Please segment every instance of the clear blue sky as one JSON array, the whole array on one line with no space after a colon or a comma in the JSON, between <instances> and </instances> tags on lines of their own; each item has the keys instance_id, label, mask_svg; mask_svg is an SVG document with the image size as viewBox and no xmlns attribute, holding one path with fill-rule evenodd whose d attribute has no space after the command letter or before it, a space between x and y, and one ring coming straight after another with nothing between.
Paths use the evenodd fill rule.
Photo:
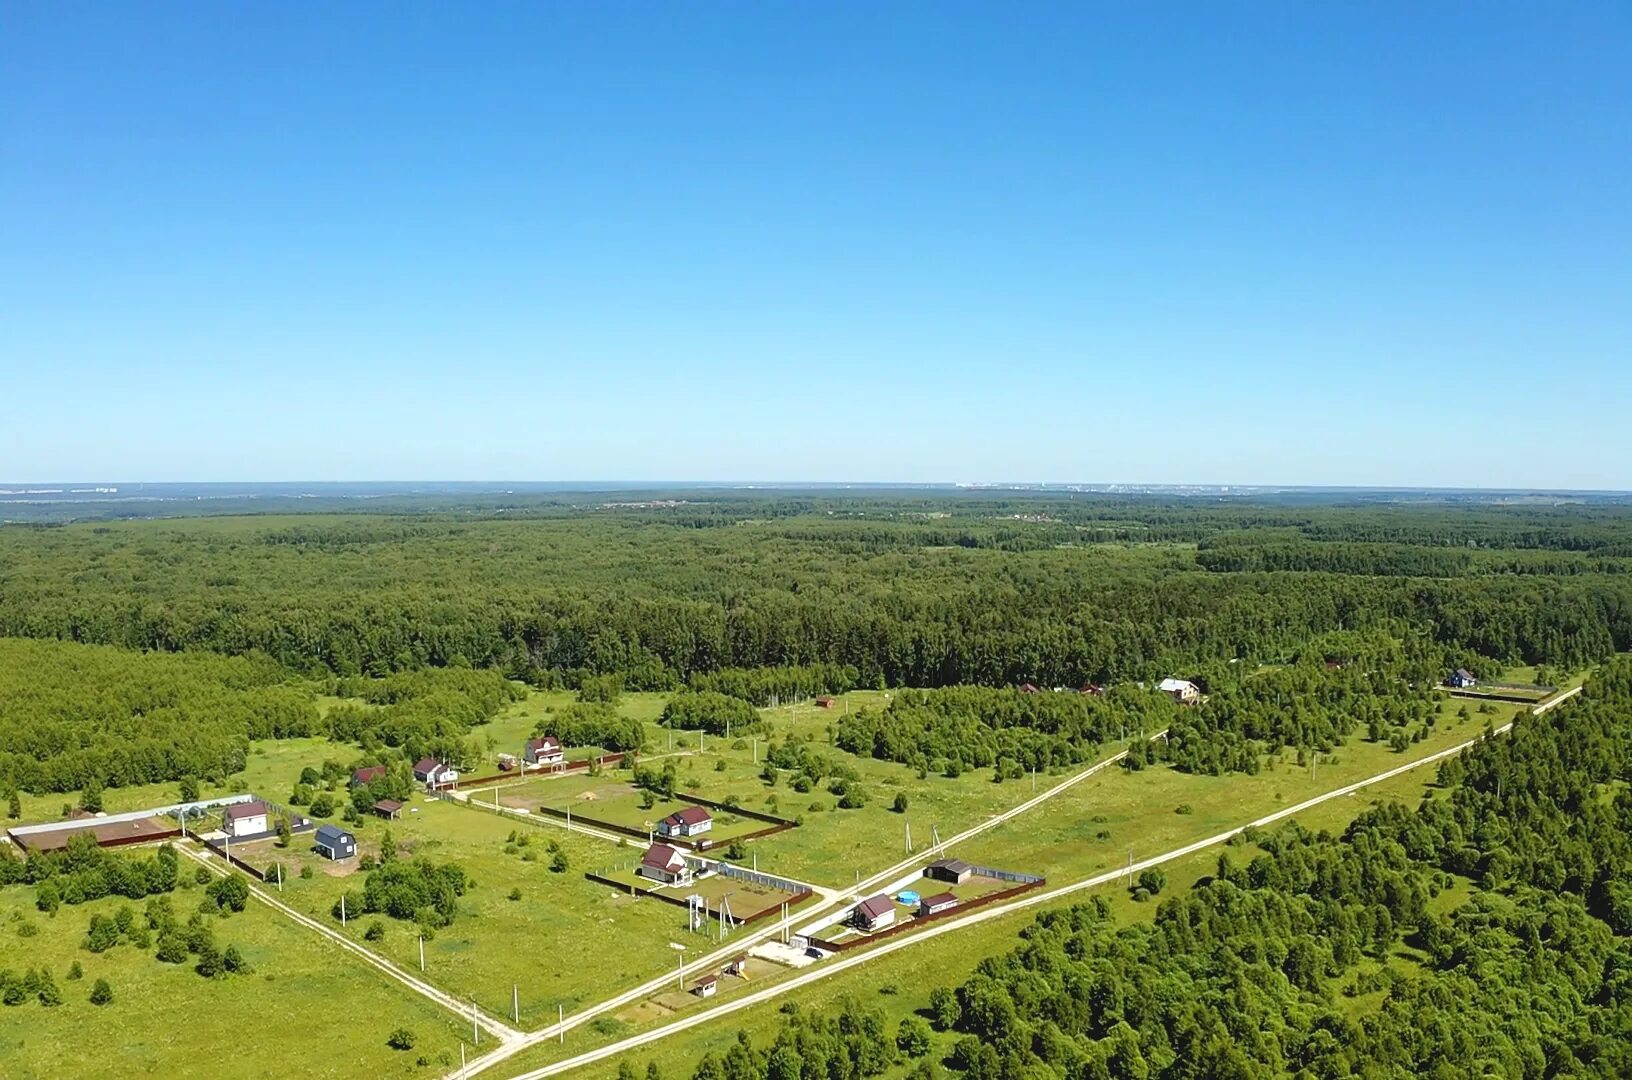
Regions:
<instances>
[{"instance_id":1,"label":"clear blue sky","mask_svg":"<svg viewBox=\"0 0 1632 1080\"><path fill-rule=\"evenodd\" d=\"M818 4L91 4L6 0L0 8L0 480L498 479L1021 480L1632 487L1632 7L1625 3L1213 3L1180 5Z\"/></svg>"}]
</instances>

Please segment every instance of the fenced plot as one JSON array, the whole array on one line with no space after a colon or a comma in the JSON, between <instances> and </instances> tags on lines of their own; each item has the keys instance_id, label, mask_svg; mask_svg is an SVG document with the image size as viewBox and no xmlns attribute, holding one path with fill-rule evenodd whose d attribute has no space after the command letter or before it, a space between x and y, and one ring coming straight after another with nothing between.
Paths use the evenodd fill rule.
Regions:
<instances>
[{"instance_id":1,"label":"fenced plot","mask_svg":"<svg viewBox=\"0 0 1632 1080\"><path fill-rule=\"evenodd\" d=\"M497 792L500 805L563 817L570 813L572 819L587 826L599 826L639 839L663 839L658 833L659 824L665 817L691 806L707 808L712 824L706 832L677 838L686 847L705 848L716 847L773 830L791 827L769 823L761 817L751 817L727 807L710 807L681 795L669 800L645 792L623 779L586 777L586 782L530 780L505 787Z\"/></svg>"},{"instance_id":2,"label":"fenced plot","mask_svg":"<svg viewBox=\"0 0 1632 1080\"><path fill-rule=\"evenodd\" d=\"M723 907L728 906L732 921L741 924L776 915L786 903L791 909L809 899L813 893L792 883L772 884L772 879L752 880L710 872L681 883L665 885L639 875L634 871L639 861L632 861L605 867L585 875L589 880L612 887L634 896L650 897L682 908L690 906L689 896L701 896L707 917L718 921Z\"/></svg>"}]
</instances>

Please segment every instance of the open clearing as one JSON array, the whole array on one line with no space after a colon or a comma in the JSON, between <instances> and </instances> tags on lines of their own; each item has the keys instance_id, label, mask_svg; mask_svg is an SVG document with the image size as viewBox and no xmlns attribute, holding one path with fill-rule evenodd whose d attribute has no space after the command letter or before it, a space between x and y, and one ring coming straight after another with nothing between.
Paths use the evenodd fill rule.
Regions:
<instances>
[{"instance_id":1,"label":"open clearing","mask_svg":"<svg viewBox=\"0 0 1632 1080\"><path fill-rule=\"evenodd\" d=\"M59 909L54 918L34 910L34 889L18 886L0 891L0 967L18 971L43 965L52 971L65 1003L49 1009L34 1002L0 1009L0 1074L11 1080L87 1080L115 1075L189 1078L386 1077L432 1077L458 1064L460 1034L469 1039L468 1025L362 965L350 961L334 946L257 903L227 919L211 918L219 944L236 944L255 969L250 975L207 981L186 965L166 965L126 942L97 955L80 947L92 914L110 916L127 903L139 914L143 903L114 898ZM401 1053L386 1046L387 1035L399 1026L416 1033L415 1050ZM97 978L107 978L116 996L111 1005L95 1007L86 999ZM173 893L172 902L183 919L202 896L193 886ZM84 979L70 981L66 975L73 961L82 963ZM36 929L31 937L18 933L25 924Z\"/></svg>"},{"instance_id":2,"label":"open clearing","mask_svg":"<svg viewBox=\"0 0 1632 1080\"><path fill-rule=\"evenodd\" d=\"M536 1027L555 1019L558 1005L570 1011L665 970L671 959L665 942L684 931L685 911L657 901L637 900L585 879L582 873L608 858L615 846L558 828L542 827L462 805L417 796L399 821L370 820L356 827L361 844L377 846L388 829L403 856L459 863L476 884L460 901L460 917L425 943L425 979L499 1017L512 1016L512 986L518 987L522 1027ZM414 924L380 916L349 919L346 934L413 972L419 972L418 934ZM344 890L361 891L362 875L348 879L316 875L311 880L285 877L283 901L340 929L330 911ZM566 871L552 872L549 842L558 843L569 861ZM386 928L383 942L363 942L366 926L376 920ZM511 833L526 844L510 844Z\"/></svg>"}]
</instances>

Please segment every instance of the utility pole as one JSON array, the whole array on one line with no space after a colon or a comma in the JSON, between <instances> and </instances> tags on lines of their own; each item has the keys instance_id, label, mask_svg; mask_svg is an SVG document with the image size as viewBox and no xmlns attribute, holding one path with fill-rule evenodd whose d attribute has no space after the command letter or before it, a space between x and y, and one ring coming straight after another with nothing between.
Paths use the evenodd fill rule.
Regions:
<instances>
[{"instance_id":1,"label":"utility pole","mask_svg":"<svg viewBox=\"0 0 1632 1080\"><path fill-rule=\"evenodd\" d=\"M422 974L425 970L424 945L424 939L422 935L418 937L419 959L419 963Z\"/></svg>"},{"instance_id":2,"label":"utility pole","mask_svg":"<svg viewBox=\"0 0 1632 1080\"><path fill-rule=\"evenodd\" d=\"M519 1026L519 986L513 983L513 1019Z\"/></svg>"},{"instance_id":3,"label":"utility pole","mask_svg":"<svg viewBox=\"0 0 1632 1080\"><path fill-rule=\"evenodd\" d=\"M346 926L347 920L346 904L345 899L345 894L342 892L341 901L341 915L343 928Z\"/></svg>"},{"instance_id":4,"label":"utility pole","mask_svg":"<svg viewBox=\"0 0 1632 1080\"><path fill-rule=\"evenodd\" d=\"M1133 864L1134 860L1133 849L1130 845L1129 851L1128 878L1129 887L1131 887L1133 880Z\"/></svg>"},{"instance_id":5,"label":"utility pole","mask_svg":"<svg viewBox=\"0 0 1632 1080\"><path fill-rule=\"evenodd\" d=\"M278 888L280 895L283 890L282 871L281 862L277 864L277 880Z\"/></svg>"},{"instance_id":6,"label":"utility pole","mask_svg":"<svg viewBox=\"0 0 1632 1080\"><path fill-rule=\"evenodd\" d=\"M564 1045L564 1006L558 1002L558 1024L559 1042Z\"/></svg>"},{"instance_id":7,"label":"utility pole","mask_svg":"<svg viewBox=\"0 0 1632 1080\"><path fill-rule=\"evenodd\" d=\"M905 849L907 854L912 854L913 848L910 826L910 820L905 822Z\"/></svg>"},{"instance_id":8,"label":"utility pole","mask_svg":"<svg viewBox=\"0 0 1632 1080\"><path fill-rule=\"evenodd\" d=\"M473 1042L479 1046L479 1034L478 1015L476 1003L473 997L471 1002L472 1012L473 1034Z\"/></svg>"}]
</instances>

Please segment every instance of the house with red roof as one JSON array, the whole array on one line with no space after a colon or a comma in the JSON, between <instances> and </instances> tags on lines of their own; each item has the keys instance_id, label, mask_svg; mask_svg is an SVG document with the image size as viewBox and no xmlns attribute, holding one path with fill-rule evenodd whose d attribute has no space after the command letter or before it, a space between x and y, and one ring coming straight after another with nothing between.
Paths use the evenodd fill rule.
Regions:
<instances>
[{"instance_id":1,"label":"house with red roof","mask_svg":"<svg viewBox=\"0 0 1632 1080\"><path fill-rule=\"evenodd\" d=\"M635 872L640 876L666 884L673 884L682 880L688 875L688 868L683 856L679 850L667 844L653 844L646 852Z\"/></svg>"},{"instance_id":2,"label":"house with red roof","mask_svg":"<svg viewBox=\"0 0 1632 1080\"><path fill-rule=\"evenodd\" d=\"M879 894L861 902L852 910L852 922L859 929L870 931L879 930L895 924L896 904L887 894Z\"/></svg>"},{"instance_id":3,"label":"house with red roof","mask_svg":"<svg viewBox=\"0 0 1632 1080\"><path fill-rule=\"evenodd\" d=\"M709 831L712 827L712 816L706 808L699 806L688 806L662 819L658 824L658 834L667 837L690 837Z\"/></svg>"},{"instance_id":4,"label":"house with red roof","mask_svg":"<svg viewBox=\"0 0 1632 1080\"><path fill-rule=\"evenodd\" d=\"M361 787L385 776L387 772L386 766L382 764L365 767L355 770L352 776L351 787Z\"/></svg>"}]
</instances>

